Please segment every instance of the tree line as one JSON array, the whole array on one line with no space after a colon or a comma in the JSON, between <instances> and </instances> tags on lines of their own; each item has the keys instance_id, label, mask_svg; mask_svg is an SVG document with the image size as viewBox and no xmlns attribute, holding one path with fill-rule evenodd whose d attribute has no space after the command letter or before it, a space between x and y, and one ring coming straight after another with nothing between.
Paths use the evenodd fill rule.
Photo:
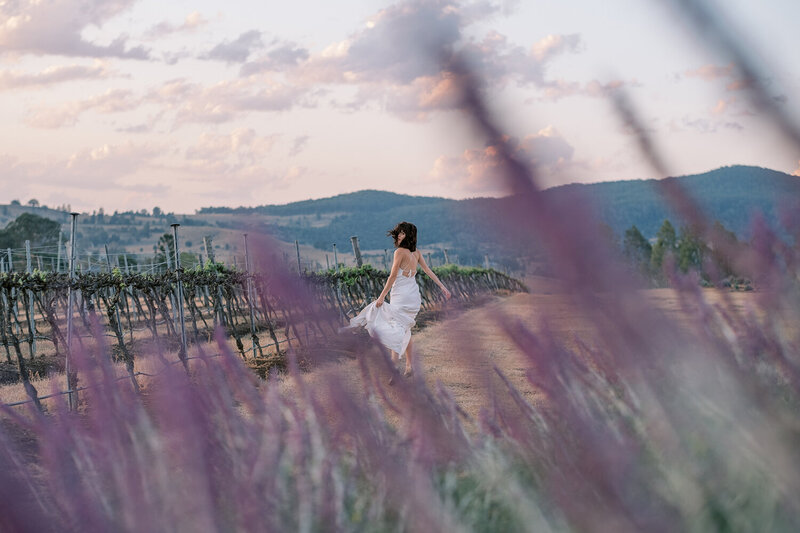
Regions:
<instances>
[{"instance_id":1,"label":"tree line","mask_svg":"<svg viewBox=\"0 0 800 533\"><path fill-rule=\"evenodd\" d=\"M621 245L622 256L652 285L663 286L667 284L668 271L677 271L685 274L691 271L699 273L702 283L709 284L720 282L726 285L750 285L746 280L741 279L742 273L736 272L729 257L702 238L699 231L689 225L683 226L677 231L669 219L665 219L652 241L645 238L637 226L633 225L624 232ZM740 244L736 234L728 229L719 221L715 221L712 232L719 237L722 247L732 249Z\"/></svg>"}]
</instances>

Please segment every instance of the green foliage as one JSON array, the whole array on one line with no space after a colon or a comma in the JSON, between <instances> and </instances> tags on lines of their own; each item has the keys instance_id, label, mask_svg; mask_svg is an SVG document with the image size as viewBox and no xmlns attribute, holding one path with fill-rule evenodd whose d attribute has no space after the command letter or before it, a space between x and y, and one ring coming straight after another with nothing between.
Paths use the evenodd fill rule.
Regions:
<instances>
[{"instance_id":1,"label":"green foliage","mask_svg":"<svg viewBox=\"0 0 800 533\"><path fill-rule=\"evenodd\" d=\"M5 230L0 230L0 248L20 248L24 247L25 240L30 240L33 247L44 246L57 244L60 230L60 224L52 220L30 213L23 213L6 226Z\"/></svg>"},{"instance_id":2,"label":"green foliage","mask_svg":"<svg viewBox=\"0 0 800 533\"><path fill-rule=\"evenodd\" d=\"M691 270L695 270L702 271L703 260L708 251L708 247L701 239L693 228L683 226L677 246L677 263L680 270L685 273Z\"/></svg>"},{"instance_id":3,"label":"green foliage","mask_svg":"<svg viewBox=\"0 0 800 533\"><path fill-rule=\"evenodd\" d=\"M163 233L159 239L155 247L155 263L166 263L170 264L174 263L175 247L173 234L168 233ZM166 259L168 255L170 259Z\"/></svg>"},{"instance_id":4,"label":"green foliage","mask_svg":"<svg viewBox=\"0 0 800 533\"><path fill-rule=\"evenodd\" d=\"M664 259L667 255L676 253L677 247L677 238L675 229L668 219L664 221L656 236L656 242L653 246L650 260L651 264L651 268L653 272L660 272Z\"/></svg>"},{"instance_id":5,"label":"green foliage","mask_svg":"<svg viewBox=\"0 0 800 533\"><path fill-rule=\"evenodd\" d=\"M623 240L623 254L633 263L641 265L649 265L652 249L651 245L644 237L637 227L634 225L625 232Z\"/></svg>"}]
</instances>

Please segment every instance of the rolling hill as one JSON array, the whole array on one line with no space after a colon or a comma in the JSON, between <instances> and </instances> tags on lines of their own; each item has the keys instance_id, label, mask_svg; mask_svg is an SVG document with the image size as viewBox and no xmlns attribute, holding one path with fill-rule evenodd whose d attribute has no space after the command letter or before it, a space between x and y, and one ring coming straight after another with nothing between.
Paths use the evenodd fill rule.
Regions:
<instances>
[{"instance_id":1,"label":"rolling hill","mask_svg":"<svg viewBox=\"0 0 800 533\"><path fill-rule=\"evenodd\" d=\"M215 249L222 254L241 255L241 233L244 228L266 230L289 244L284 252L291 255L294 241L300 241L302 255L323 266L333 243L337 243L340 254L348 254L351 235L358 235L362 250L372 253L374 262L391 243L384 233L402 219L418 225L420 242L441 262L444 247L463 264L480 264L488 253L494 262L513 268L519 253L520 236L532 228L505 227L499 233L491 221L506 208L509 198L478 198L462 200L406 195L374 190L365 190L321 199L253 207L206 207L191 215L149 214L145 211L80 216L79 235L82 245L100 251L105 243L113 250L150 254L159 236L168 231L171 222L181 222L182 249L195 253L201 253L203 235L213 236ZM711 220L718 220L741 238L747 239L753 213L761 212L770 224L776 225L781 205L800 201L800 177L758 167L730 166L695 175L667 178L678 182L702 207ZM636 225L646 238L652 238L665 219L670 219L678 229L683 223L659 194L656 180L630 180L624 181L563 185L544 192L557 205L582 200L593 208L599 220L609 225L618 237L630 226ZM0 205L0 223L4 226L22 212L30 212L59 221L66 235L68 214L38 206Z\"/></svg>"}]
</instances>

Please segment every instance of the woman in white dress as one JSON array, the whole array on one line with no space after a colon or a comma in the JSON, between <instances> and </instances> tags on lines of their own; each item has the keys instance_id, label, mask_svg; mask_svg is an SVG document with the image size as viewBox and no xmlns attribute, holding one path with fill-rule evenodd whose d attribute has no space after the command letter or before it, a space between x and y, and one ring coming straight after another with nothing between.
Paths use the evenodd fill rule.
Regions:
<instances>
[{"instance_id":1,"label":"woman in white dress","mask_svg":"<svg viewBox=\"0 0 800 533\"><path fill-rule=\"evenodd\" d=\"M377 299L368 305L355 317L351 319L349 328L364 326L371 336L377 339L390 350L393 362L405 356L405 377L413 375L413 355L411 337L411 331L421 304L420 292L415 277L418 265L442 290L447 300L452 295L426 263L421 253L416 249L417 239L417 230L415 225L407 222L401 222L386 234L394 239L395 250L391 269L385 286ZM390 299L389 303L384 301L388 292Z\"/></svg>"}]
</instances>

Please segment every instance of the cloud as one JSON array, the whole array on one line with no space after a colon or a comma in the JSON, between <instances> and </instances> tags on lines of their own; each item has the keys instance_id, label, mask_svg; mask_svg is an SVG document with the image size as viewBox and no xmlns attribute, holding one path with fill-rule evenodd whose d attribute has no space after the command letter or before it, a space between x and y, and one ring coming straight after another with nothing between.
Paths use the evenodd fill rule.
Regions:
<instances>
[{"instance_id":1,"label":"cloud","mask_svg":"<svg viewBox=\"0 0 800 533\"><path fill-rule=\"evenodd\" d=\"M275 42L269 50L252 61L245 63L241 69L241 75L246 76L263 72L279 72L289 68L294 67L308 60L310 56L309 50L293 42Z\"/></svg>"},{"instance_id":2,"label":"cloud","mask_svg":"<svg viewBox=\"0 0 800 533\"><path fill-rule=\"evenodd\" d=\"M66 65L50 67L36 73L28 73L6 70L0 72L0 91L24 88L42 88L56 84L79 80L84 81L106 79L115 76L105 63L97 62L93 66L77 65Z\"/></svg>"},{"instance_id":3,"label":"cloud","mask_svg":"<svg viewBox=\"0 0 800 533\"><path fill-rule=\"evenodd\" d=\"M716 105L712 108L711 113L714 115L721 115L725 113L730 107L730 106L736 102L736 98L732 97L727 99L719 99Z\"/></svg>"},{"instance_id":4,"label":"cloud","mask_svg":"<svg viewBox=\"0 0 800 533\"><path fill-rule=\"evenodd\" d=\"M722 117L710 119L705 117L693 118L685 115L679 122L671 121L669 125L671 131L678 132L692 130L698 133L707 134L716 133L722 128L735 131L740 131L744 130L744 126L740 123L736 121L726 120L722 120Z\"/></svg>"},{"instance_id":5,"label":"cloud","mask_svg":"<svg viewBox=\"0 0 800 533\"><path fill-rule=\"evenodd\" d=\"M75 125L82 114L90 110L105 114L129 111L137 108L141 103L141 99L136 97L131 91L123 89L109 89L104 93L85 100L65 103L59 106L36 108L28 112L25 121L29 126L47 129L53 129Z\"/></svg>"},{"instance_id":6,"label":"cloud","mask_svg":"<svg viewBox=\"0 0 800 533\"><path fill-rule=\"evenodd\" d=\"M720 66L712 64L708 64L695 69L686 70L683 75L690 78L697 78L705 81L712 82L719 80L727 80L725 87L726 91L731 92L743 91L751 88L754 84L754 80L740 77L738 72L735 68L733 63L724 66Z\"/></svg>"},{"instance_id":7,"label":"cloud","mask_svg":"<svg viewBox=\"0 0 800 533\"><path fill-rule=\"evenodd\" d=\"M283 111L301 103L306 91L301 88L296 87L264 77L255 76L242 79L221 82L207 88L193 84L173 88L182 92L183 97L177 100L171 97L167 100L175 110L175 125L191 123L224 123L235 119L246 113L255 112Z\"/></svg>"},{"instance_id":8,"label":"cloud","mask_svg":"<svg viewBox=\"0 0 800 533\"><path fill-rule=\"evenodd\" d=\"M251 30L243 33L233 41L225 41L217 45L201 58L206 59L222 61L228 63L241 63L245 62L254 50L262 48L263 44L260 31L256 30Z\"/></svg>"},{"instance_id":9,"label":"cloud","mask_svg":"<svg viewBox=\"0 0 800 533\"><path fill-rule=\"evenodd\" d=\"M637 87L641 85L637 80L613 80L606 82L601 82L597 80L592 80L583 84L576 82L569 82L562 79L544 82L540 97L533 99L529 99L527 103L537 100L554 102L563 98L578 95L593 98L603 98L607 97L614 92L624 87Z\"/></svg>"},{"instance_id":10,"label":"cloud","mask_svg":"<svg viewBox=\"0 0 800 533\"><path fill-rule=\"evenodd\" d=\"M149 50L139 46L127 47L127 37L123 35L116 38L110 44L102 45L87 41L82 35L85 29L91 26L102 27L104 23L129 9L138 0L52 0L45 2L37 0L0 1L0 50L28 54L102 58L109 57L136 59L149 59Z\"/></svg>"},{"instance_id":11,"label":"cloud","mask_svg":"<svg viewBox=\"0 0 800 533\"><path fill-rule=\"evenodd\" d=\"M490 144L482 149L467 149L458 157L442 156L436 159L430 174L433 179L449 183L472 193L505 194L503 175L503 163L499 155L499 147L495 144ZM522 161L532 166L543 180L560 182L562 174L569 171L573 159L574 149L551 125L534 134L521 139L509 138L504 139L510 146L514 155Z\"/></svg>"},{"instance_id":12,"label":"cloud","mask_svg":"<svg viewBox=\"0 0 800 533\"><path fill-rule=\"evenodd\" d=\"M688 69L682 74L687 77L692 77L701 79L707 81L729 78L733 76L734 72L733 63L724 66L720 66L711 64L704 65L695 69Z\"/></svg>"},{"instance_id":13,"label":"cloud","mask_svg":"<svg viewBox=\"0 0 800 533\"><path fill-rule=\"evenodd\" d=\"M167 21L163 21L150 28L145 34L145 38L152 39L160 39L175 34L193 32L210 22L197 11L188 14L183 23L177 25Z\"/></svg>"},{"instance_id":14,"label":"cloud","mask_svg":"<svg viewBox=\"0 0 800 533\"><path fill-rule=\"evenodd\" d=\"M297 155L303 151L308 142L310 138L308 135L303 135L295 138L293 142L292 146L289 152L289 157L293 157Z\"/></svg>"},{"instance_id":15,"label":"cloud","mask_svg":"<svg viewBox=\"0 0 800 533\"><path fill-rule=\"evenodd\" d=\"M449 65L465 63L473 69L488 89L502 88L510 83L538 87L544 91L563 93L563 84L546 79L546 65L560 54L579 52L583 45L579 35L549 35L527 49L509 42L504 35L494 31L477 40L464 31L472 24L503 11L505 5L487 2L457 3L449 0L427 1L408 0L383 9L367 21L364 27L344 40L331 44L320 53L311 55L304 59L304 49L290 48L296 53L286 65L279 65L266 55L242 67L245 74L266 69L282 72L292 83L307 86L318 84L350 85L359 88L356 97L352 102L339 105L347 109L357 109L376 102L388 111L407 120L426 120L433 111L457 109L462 101L457 76Z\"/></svg>"},{"instance_id":16,"label":"cloud","mask_svg":"<svg viewBox=\"0 0 800 533\"><path fill-rule=\"evenodd\" d=\"M107 144L93 148L87 148L76 152L65 158L40 161L24 162L9 156L0 156L0 168L8 180L22 181L45 185L52 185L75 189L95 191L117 189L119 179L157 165L157 160L166 153L168 147L150 143L144 144L128 142L120 144Z\"/></svg>"},{"instance_id":17,"label":"cloud","mask_svg":"<svg viewBox=\"0 0 800 533\"><path fill-rule=\"evenodd\" d=\"M540 62L544 62L557 55L567 52L577 52L582 50L583 44L578 34L560 35L550 34L533 45L531 49L531 55Z\"/></svg>"},{"instance_id":18,"label":"cloud","mask_svg":"<svg viewBox=\"0 0 800 533\"><path fill-rule=\"evenodd\" d=\"M131 111L147 105L158 106L159 111L150 123L133 126L133 132L142 132L152 128L156 122L169 113L175 127L191 123L208 123L217 124L231 121L251 112L285 111L296 105L312 105L304 99L309 90L273 80L264 76L252 76L218 83L208 87L182 79L168 80L158 87L148 90L142 95L136 95L132 91L121 89L109 90L102 94L82 100L69 102L55 106L34 108L29 111L25 120L32 127L53 129L75 125L82 114L91 111L107 114Z\"/></svg>"},{"instance_id":19,"label":"cloud","mask_svg":"<svg viewBox=\"0 0 800 533\"><path fill-rule=\"evenodd\" d=\"M272 149L278 138L278 135L260 136L251 128L239 128L228 134L202 134L198 142L188 148L185 153L187 159L205 161L225 161L237 165L254 164L263 160Z\"/></svg>"}]
</instances>

